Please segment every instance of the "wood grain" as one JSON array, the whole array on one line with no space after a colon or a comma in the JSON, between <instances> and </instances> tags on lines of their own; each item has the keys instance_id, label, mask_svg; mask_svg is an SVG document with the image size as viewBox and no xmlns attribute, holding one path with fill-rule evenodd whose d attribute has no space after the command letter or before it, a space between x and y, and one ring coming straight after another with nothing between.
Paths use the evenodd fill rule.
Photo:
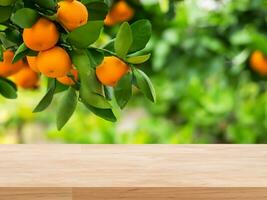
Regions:
<instances>
[{"instance_id":1,"label":"wood grain","mask_svg":"<svg viewBox=\"0 0 267 200\"><path fill-rule=\"evenodd\" d=\"M72 189L70 188L38 188L34 187L36 188L0 188L0 200L72 200Z\"/></svg>"},{"instance_id":2,"label":"wood grain","mask_svg":"<svg viewBox=\"0 0 267 200\"><path fill-rule=\"evenodd\" d=\"M85 188L38 188L34 187L32 188L0 188L0 199L3 200L138 200L172 200L176 199L183 200L229 200L237 199L244 200L249 200L253 199L260 200L267 200L267 188L198 188L146 188L148 187L142 188Z\"/></svg>"},{"instance_id":3,"label":"wood grain","mask_svg":"<svg viewBox=\"0 0 267 200\"><path fill-rule=\"evenodd\" d=\"M174 199L178 196L182 199L250 199L254 197L258 199L267 199L267 145L4 145L0 146L0 200L16 199L15 200L27 199L48 200L68 200L68 198L80 200L89 199L105 199L109 200L122 199Z\"/></svg>"},{"instance_id":4,"label":"wood grain","mask_svg":"<svg viewBox=\"0 0 267 200\"><path fill-rule=\"evenodd\" d=\"M267 199L267 188L89 188L79 188L73 190L73 199L76 200L126 200L141 200L173 200L177 199L182 200L205 200L209 199L214 200L231 200L235 199L250 200L254 199L258 200Z\"/></svg>"},{"instance_id":5,"label":"wood grain","mask_svg":"<svg viewBox=\"0 0 267 200\"><path fill-rule=\"evenodd\" d=\"M0 187L74 187L173 187L267 187L267 145L247 145L243 146L231 145L150 145L82 145L9 145L0 147Z\"/></svg>"}]
</instances>

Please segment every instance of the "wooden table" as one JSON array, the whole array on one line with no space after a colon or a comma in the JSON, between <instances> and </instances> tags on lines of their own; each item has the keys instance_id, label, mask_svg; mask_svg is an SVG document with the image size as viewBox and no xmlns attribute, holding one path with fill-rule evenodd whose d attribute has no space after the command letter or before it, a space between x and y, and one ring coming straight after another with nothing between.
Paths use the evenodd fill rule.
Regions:
<instances>
[{"instance_id":1,"label":"wooden table","mask_svg":"<svg viewBox=\"0 0 267 200\"><path fill-rule=\"evenodd\" d=\"M258 200L267 199L267 145L140 145L0 145L0 200L119 200L135 200L139 199L152 200L166 200L170 199L201 200L210 199L214 200L229 199L253 199Z\"/></svg>"}]
</instances>

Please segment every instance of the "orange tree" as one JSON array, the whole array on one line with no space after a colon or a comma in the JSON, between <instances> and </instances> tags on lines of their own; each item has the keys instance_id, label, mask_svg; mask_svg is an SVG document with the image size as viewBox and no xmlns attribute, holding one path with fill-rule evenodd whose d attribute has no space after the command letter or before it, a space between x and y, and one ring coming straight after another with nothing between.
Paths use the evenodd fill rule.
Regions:
<instances>
[{"instance_id":1,"label":"orange tree","mask_svg":"<svg viewBox=\"0 0 267 200\"><path fill-rule=\"evenodd\" d=\"M146 106L153 115L162 121L168 118L168 122L176 127L177 141L188 143L266 143L266 122L266 78L267 64L266 60L267 50L265 45L267 40L266 33L267 28L266 23L267 5L265 0L223 1L213 1L209 6L206 1L196 0L192 1L177 2L176 17L169 21L170 12L164 17L157 2L146 6L143 15L149 16L153 25L153 34L150 47L153 51L151 63L147 63L151 68L146 71L152 77L158 92L157 106ZM167 117L162 119L162 115Z\"/></svg>"},{"instance_id":2,"label":"orange tree","mask_svg":"<svg viewBox=\"0 0 267 200\"><path fill-rule=\"evenodd\" d=\"M0 0L0 94L7 98L13 99L17 97L17 86L24 88L37 88L39 75L47 78L47 92L32 112L40 112L45 110L51 103L55 94L64 92L57 114L57 126L59 130L63 127L73 114L78 102L84 104L91 112L104 119L115 122L116 117L113 111L115 101L122 110L132 96L132 86L137 87L150 101L155 102L155 91L151 82L147 75L138 68L143 63L150 59L150 54L143 55L140 51L144 49L151 36L151 23L145 19L138 20L131 25L127 22L122 23L115 37L105 47L98 47L95 43L100 36L111 2L104 0L87 0L77 1L67 0L63 1L49 0Z\"/></svg>"}]
</instances>

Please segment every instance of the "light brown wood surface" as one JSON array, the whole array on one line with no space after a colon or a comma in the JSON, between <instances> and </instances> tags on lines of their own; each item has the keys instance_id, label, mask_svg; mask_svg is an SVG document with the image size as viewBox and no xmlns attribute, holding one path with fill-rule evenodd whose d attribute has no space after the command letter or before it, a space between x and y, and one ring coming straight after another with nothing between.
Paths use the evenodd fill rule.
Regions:
<instances>
[{"instance_id":1,"label":"light brown wood surface","mask_svg":"<svg viewBox=\"0 0 267 200\"><path fill-rule=\"evenodd\" d=\"M73 199L72 194L72 188L40 188L34 187L36 188L0 188L0 200L71 200Z\"/></svg>"},{"instance_id":2,"label":"light brown wood surface","mask_svg":"<svg viewBox=\"0 0 267 200\"><path fill-rule=\"evenodd\" d=\"M30 199L45 200L51 199L60 200L75 199L79 200L90 199L105 199L109 200L122 199L176 199L177 196L181 199L252 199L267 199L267 145L4 145L0 146L0 200L15 200Z\"/></svg>"},{"instance_id":3,"label":"light brown wood surface","mask_svg":"<svg viewBox=\"0 0 267 200\"><path fill-rule=\"evenodd\" d=\"M38 188L0 188L0 199L3 200L140 200L138 199L147 200L173 200L177 199L182 200L236 200L253 200L251 199L259 200L263 200L267 199L267 188L202 188L146 188L126 188L128 187L120 188Z\"/></svg>"}]
</instances>

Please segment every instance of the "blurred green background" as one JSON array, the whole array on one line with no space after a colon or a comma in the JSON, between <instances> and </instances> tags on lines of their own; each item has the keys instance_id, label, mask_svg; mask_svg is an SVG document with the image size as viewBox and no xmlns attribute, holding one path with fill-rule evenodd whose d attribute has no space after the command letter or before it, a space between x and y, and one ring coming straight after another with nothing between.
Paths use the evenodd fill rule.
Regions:
<instances>
[{"instance_id":1,"label":"blurred green background","mask_svg":"<svg viewBox=\"0 0 267 200\"><path fill-rule=\"evenodd\" d=\"M49 109L42 113L34 114L31 111L45 92L45 86L33 91L20 91L18 100L7 100L0 96L0 143L132 143L136 144L155 143L169 143L173 144L196 143L267 143L267 85L266 78L260 76L251 70L249 64L249 57L255 49L267 53L267 0L244 0L240 1L230 0L187 0L183 1L153 0L144 0L140 2L132 1L130 3L136 11L133 21L142 18L149 18L153 25L153 36L145 51L152 51L152 60L139 67L151 76L156 89L158 101L153 105L140 94L136 92L129 105L119 116L118 122L114 124L103 120L90 113L81 104L66 126L61 132L56 131L55 114L60 98L59 94ZM117 27L107 28L103 34L100 43L115 34Z\"/></svg>"}]
</instances>

